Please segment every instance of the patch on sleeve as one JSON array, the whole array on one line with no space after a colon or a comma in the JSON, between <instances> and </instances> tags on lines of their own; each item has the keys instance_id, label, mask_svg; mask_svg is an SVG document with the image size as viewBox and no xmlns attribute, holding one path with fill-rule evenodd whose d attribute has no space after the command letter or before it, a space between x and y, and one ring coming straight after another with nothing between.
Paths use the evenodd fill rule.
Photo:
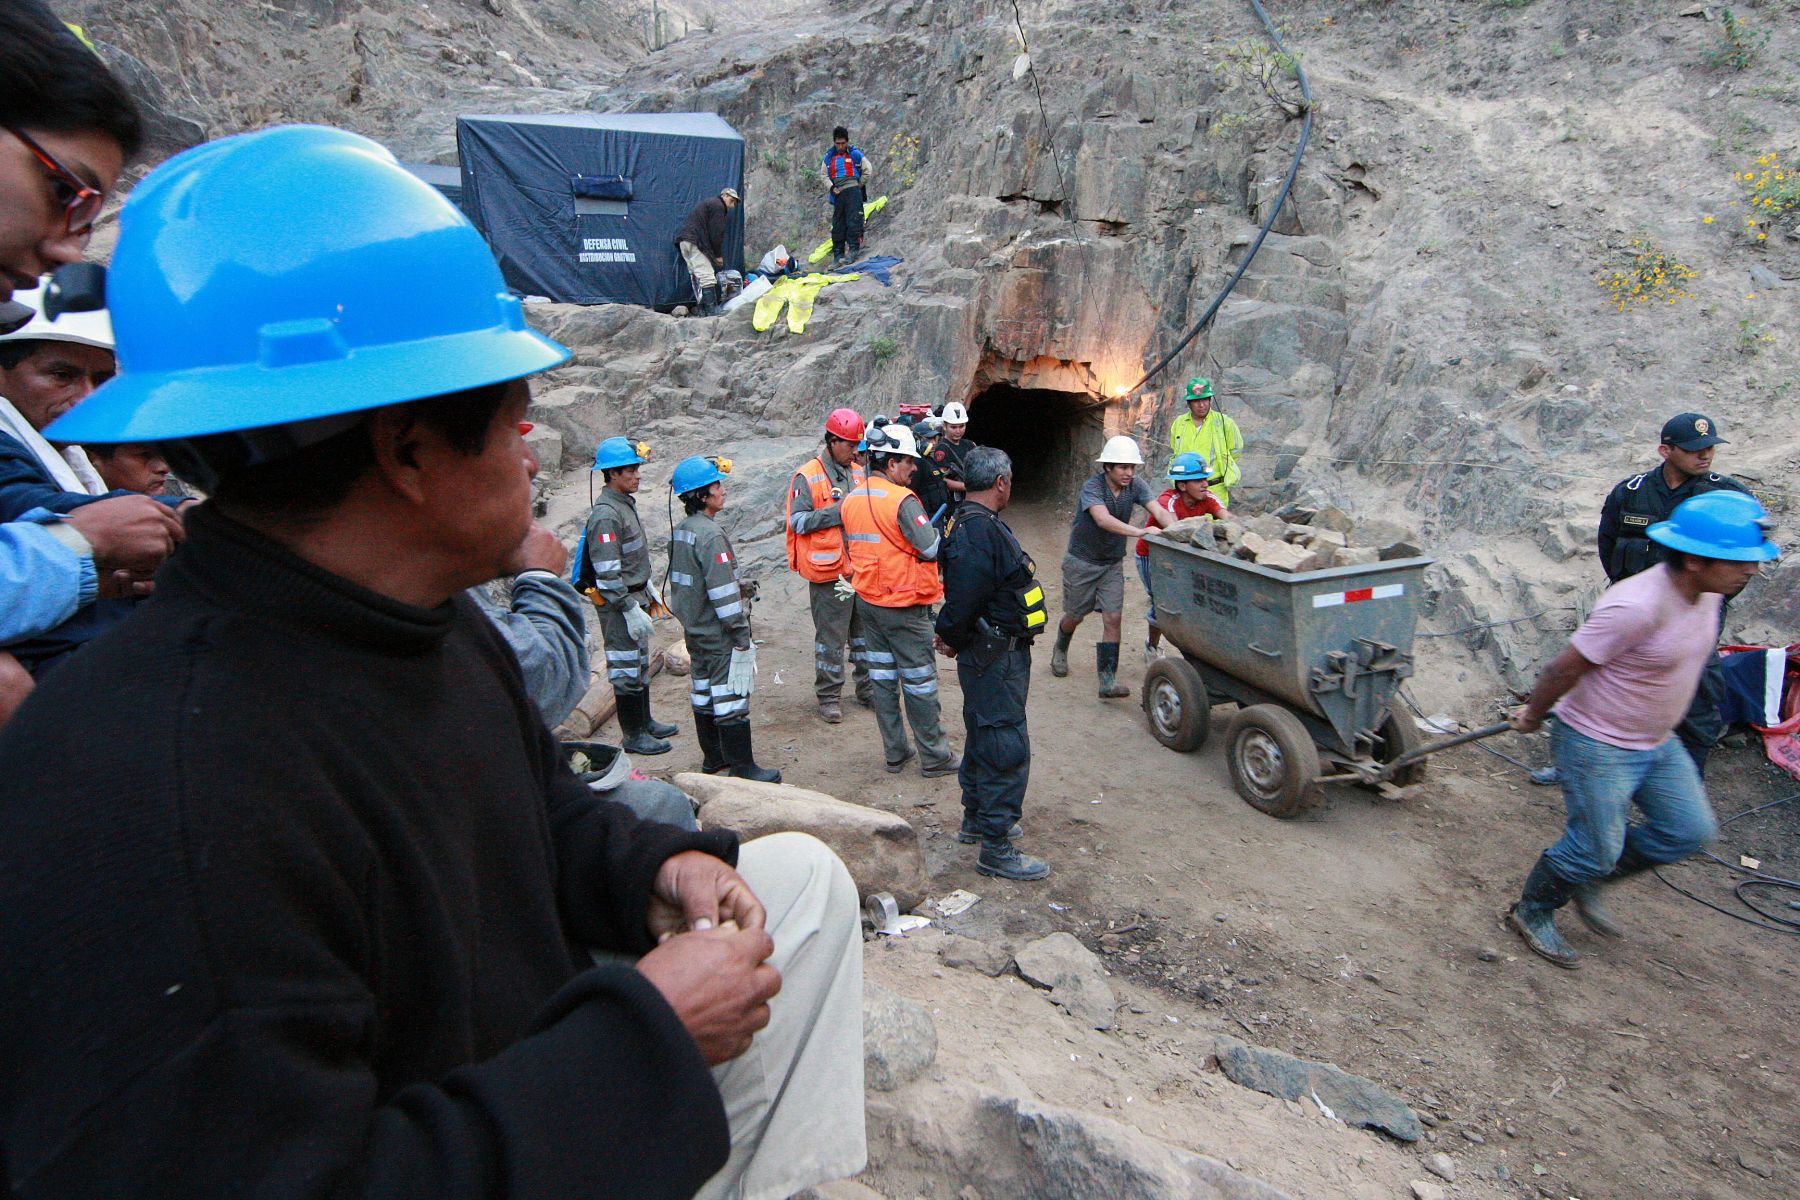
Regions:
<instances>
[{"instance_id":1,"label":"patch on sleeve","mask_svg":"<svg viewBox=\"0 0 1800 1200\"><path fill-rule=\"evenodd\" d=\"M922 527L929 524L928 518L922 513L921 513L914 518L915 524Z\"/></svg>"},{"instance_id":2,"label":"patch on sleeve","mask_svg":"<svg viewBox=\"0 0 1800 1200\"><path fill-rule=\"evenodd\" d=\"M599 537L599 541L603 544L614 542L616 539L614 534L607 532L602 532Z\"/></svg>"},{"instance_id":3,"label":"patch on sleeve","mask_svg":"<svg viewBox=\"0 0 1800 1200\"><path fill-rule=\"evenodd\" d=\"M726 564L731 562L731 557L728 552L722 551L717 554L716 559L718 563Z\"/></svg>"}]
</instances>

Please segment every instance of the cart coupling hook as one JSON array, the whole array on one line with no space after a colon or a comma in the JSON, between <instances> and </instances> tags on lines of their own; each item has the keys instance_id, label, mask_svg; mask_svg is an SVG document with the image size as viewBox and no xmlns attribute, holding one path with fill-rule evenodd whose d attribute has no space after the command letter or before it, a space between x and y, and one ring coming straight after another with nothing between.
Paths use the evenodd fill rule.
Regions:
<instances>
[{"instance_id":1,"label":"cart coupling hook","mask_svg":"<svg viewBox=\"0 0 1800 1200\"><path fill-rule=\"evenodd\" d=\"M1383 778L1390 778L1401 768L1423 758L1456 746L1486 738L1513 729L1511 722L1501 722L1473 730L1441 741L1417 748L1383 765Z\"/></svg>"}]
</instances>

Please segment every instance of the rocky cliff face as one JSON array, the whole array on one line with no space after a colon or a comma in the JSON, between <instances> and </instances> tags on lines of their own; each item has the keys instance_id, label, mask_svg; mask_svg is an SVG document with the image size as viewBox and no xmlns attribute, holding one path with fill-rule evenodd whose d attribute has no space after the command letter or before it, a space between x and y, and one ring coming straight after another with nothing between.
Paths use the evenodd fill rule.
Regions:
<instances>
[{"instance_id":1,"label":"rocky cliff face","mask_svg":"<svg viewBox=\"0 0 1800 1200\"><path fill-rule=\"evenodd\" d=\"M900 401L969 401L977 439L1011 446L1063 495L1104 433L1130 432L1159 445L1180 406L1174 388L1192 373L1212 376L1247 438L1245 507L1311 498L1414 527L1437 557L1427 622L1437 632L1508 622L1431 642L1420 693L1450 702L1469 688L1524 682L1598 588L1590 531L1611 482L1652 463L1661 420L1690 407L1714 415L1732 440L1719 459L1780 514L1792 509L1794 333L1800 242L1741 238L1734 173L1773 144L1796 94L1794 29L1759 9L1774 39L1749 73L1708 67L1719 24L1618 3L1437 5L1402 1L1287 5L1278 13L1323 105L1296 190L1253 266L1209 330L1148 390L1120 395L1193 322L1240 259L1286 168L1299 125L1256 82L1261 31L1245 6L1220 0L1086 5L953 0L689 7L691 36L653 52L637 5L581 2L290 0L249 13L218 1L174 0L157 10L89 0L64 6L144 64L173 112L216 132L277 119L331 120L386 139L407 157L446 159L458 109L718 110L749 140L749 246L812 247L826 224L816 164L834 123L850 124L892 203L870 226L869 249L905 258L890 289L868 279L828 290L804 336L752 333L745 315L705 323L625 309L538 309L547 330L577 346L578 362L541 387L541 419L561 434L570 472L601 434L627 428L658 443L663 467L689 451L724 449L740 458L739 534L775 557L781 483L835 403L891 412ZM1701 271L1694 299L1618 312L1592 279L1621 241L1642 230ZM1772 639L1800 628L1792 567L1770 571L1732 612L1742 634Z\"/></svg>"}]
</instances>

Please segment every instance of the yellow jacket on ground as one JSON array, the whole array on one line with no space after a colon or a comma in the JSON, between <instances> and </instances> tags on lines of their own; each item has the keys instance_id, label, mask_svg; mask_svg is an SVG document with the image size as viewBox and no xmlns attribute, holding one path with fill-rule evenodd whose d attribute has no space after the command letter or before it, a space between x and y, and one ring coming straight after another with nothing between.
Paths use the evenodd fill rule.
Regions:
<instances>
[{"instance_id":1,"label":"yellow jacket on ground","mask_svg":"<svg viewBox=\"0 0 1800 1200\"><path fill-rule=\"evenodd\" d=\"M1241 477L1242 436L1235 421L1215 408L1197 425L1190 411L1182 413L1173 424L1170 435L1171 454L1195 452L1204 458L1210 469L1208 482L1211 492L1223 506L1230 507L1229 491L1238 484Z\"/></svg>"}]
</instances>

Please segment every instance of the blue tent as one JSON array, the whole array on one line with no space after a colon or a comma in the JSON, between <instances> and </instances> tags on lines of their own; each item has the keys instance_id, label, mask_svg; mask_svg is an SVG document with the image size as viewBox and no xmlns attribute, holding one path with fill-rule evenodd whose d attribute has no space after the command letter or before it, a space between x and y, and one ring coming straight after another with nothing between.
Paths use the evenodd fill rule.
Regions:
<instances>
[{"instance_id":1,"label":"blue tent","mask_svg":"<svg viewBox=\"0 0 1800 1200\"><path fill-rule=\"evenodd\" d=\"M693 300L692 282L673 240L690 209L727 186L743 191L744 139L715 113L660 114L471 115L459 117L457 127L464 209L489 241L510 287L519 293L584 304L615 302L664 307ZM733 210L726 248L727 264L742 263L743 207Z\"/></svg>"}]
</instances>

